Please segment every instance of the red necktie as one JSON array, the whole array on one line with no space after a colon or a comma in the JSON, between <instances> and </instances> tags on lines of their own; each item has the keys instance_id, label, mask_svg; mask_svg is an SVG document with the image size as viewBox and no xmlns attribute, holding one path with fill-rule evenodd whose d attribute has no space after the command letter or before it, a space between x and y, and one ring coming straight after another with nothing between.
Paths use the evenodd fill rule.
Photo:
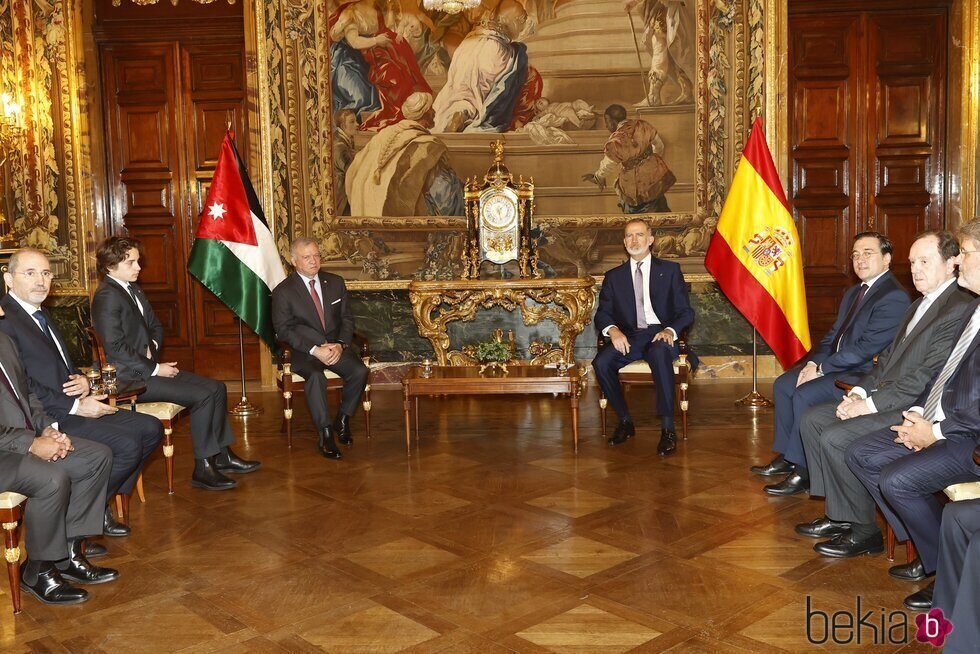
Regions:
<instances>
[{"instance_id":1,"label":"red necktie","mask_svg":"<svg viewBox=\"0 0 980 654\"><path fill-rule=\"evenodd\" d=\"M326 334L325 319L322 304L316 289L316 280L309 280L310 292L314 306L324 332Z\"/></svg>"},{"instance_id":2,"label":"red necktie","mask_svg":"<svg viewBox=\"0 0 980 654\"><path fill-rule=\"evenodd\" d=\"M3 382L3 386L7 389L15 403L19 406L25 418L25 427L33 431L34 427L32 423L29 415L14 390L11 382L8 378L5 371L0 371L0 378Z\"/></svg>"}]
</instances>

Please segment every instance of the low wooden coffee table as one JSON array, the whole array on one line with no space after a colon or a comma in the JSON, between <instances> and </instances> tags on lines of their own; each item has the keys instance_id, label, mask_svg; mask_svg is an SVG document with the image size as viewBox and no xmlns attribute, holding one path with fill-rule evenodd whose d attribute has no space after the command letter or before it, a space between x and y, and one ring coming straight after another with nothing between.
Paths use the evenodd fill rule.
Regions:
<instances>
[{"instance_id":1,"label":"low wooden coffee table","mask_svg":"<svg viewBox=\"0 0 980 654\"><path fill-rule=\"evenodd\" d=\"M506 374L496 371L480 374L478 366L432 366L430 376L423 376L421 366L413 367L402 380L404 398L406 449L410 454L411 438L411 413L414 405L416 440L419 436L418 419L418 400L420 395L487 395L514 394L518 395L535 393L564 394L569 397L572 412L573 446L576 453L578 444L578 407L580 391L580 369L574 365L561 374L556 368L526 365L510 365Z\"/></svg>"}]
</instances>

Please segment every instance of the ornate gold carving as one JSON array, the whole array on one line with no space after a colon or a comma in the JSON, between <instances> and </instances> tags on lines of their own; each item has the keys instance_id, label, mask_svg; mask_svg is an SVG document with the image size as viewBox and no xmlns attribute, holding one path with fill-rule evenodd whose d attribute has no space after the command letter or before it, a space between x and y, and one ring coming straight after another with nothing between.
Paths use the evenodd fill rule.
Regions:
<instances>
[{"instance_id":1,"label":"ornate gold carving","mask_svg":"<svg viewBox=\"0 0 980 654\"><path fill-rule=\"evenodd\" d=\"M520 307L524 325L535 325L544 320L554 321L559 327L559 345L554 350L569 362L574 361L574 340L590 322L596 299L593 277L567 279L461 280L438 282L412 282L409 286L409 295L415 321L421 335L431 342L439 365L469 365L475 362L459 350L451 350L447 327L451 321L473 321L479 309L500 306L510 312ZM546 356L547 351L535 359Z\"/></svg>"},{"instance_id":2,"label":"ornate gold carving","mask_svg":"<svg viewBox=\"0 0 980 654\"><path fill-rule=\"evenodd\" d=\"M173 430L169 427L165 427L164 432L164 433L166 437L170 437L172 434Z\"/></svg>"},{"instance_id":3,"label":"ornate gold carving","mask_svg":"<svg viewBox=\"0 0 980 654\"><path fill-rule=\"evenodd\" d=\"M685 400L680 402L680 407L682 411L688 411L689 403L689 401Z\"/></svg>"},{"instance_id":4,"label":"ornate gold carving","mask_svg":"<svg viewBox=\"0 0 980 654\"><path fill-rule=\"evenodd\" d=\"M2 523L2 528L5 530L10 531L16 528L18 523L16 521L14 522L6 522Z\"/></svg>"},{"instance_id":5,"label":"ornate gold carving","mask_svg":"<svg viewBox=\"0 0 980 654\"><path fill-rule=\"evenodd\" d=\"M601 409L606 409L608 404L608 400L605 398L601 398L599 401L599 405Z\"/></svg>"},{"instance_id":6,"label":"ornate gold carving","mask_svg":"<svg viewBox=\"0 0 980 654\"><path fill-rule=\"evenodd\" d=\"M290 391L285 391L284 390L283 395L284 400L288 400L292 398L292 392Z\"/></svg>"},{"instance_id":7,"label":"ornate gold carving","mask_svg":"<svg viewBox=\"0 0 980 654\"><path fill-rule=\"evenodd\" d=\"M365 412L370 412L372 407L372 402L370 401L363 401L362 404L363 408Z\"/></svg>"},{"instance_id":8,"label":"ornate gold carving","mask_svg":"<svg viewBox=\"0 0 980 654\"><path fill-rule=\"evenodd\" d=\"M19 547L14 547L12 548L5 548L4 553L6 561L11 564L18 562L20 559L20 551Z\"/></svg>"},{"instance_id":9,"label":"ornate gold carving","mask_svg":"<svg viewBox=\"0 0 980 654\"><path fill-rule=\"evenodd\" d=\"M173 457L174 451L174 445L164 445L162 449L165 457L169 458Z\"/></svg>"},{"instance_id":10,"label":"ornate gold carving","mask_svg":"<svg viewBox=\"0 0 980 654\"><path fill-rule=\"evenodd\" d=\"M293 416L293 410L291 409L284 409L284 418L287 420L291 420Z\"/></svg>"}]
</instances>

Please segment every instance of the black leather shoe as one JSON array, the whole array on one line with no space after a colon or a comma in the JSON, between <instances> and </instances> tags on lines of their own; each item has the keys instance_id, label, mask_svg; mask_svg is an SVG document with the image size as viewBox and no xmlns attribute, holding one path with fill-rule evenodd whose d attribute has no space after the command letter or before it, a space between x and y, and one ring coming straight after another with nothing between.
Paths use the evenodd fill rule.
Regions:
<instances>
[{"instance_id":1,"label":"black leather shoe","mask_svg":"<svg viewBox=\"0 0 980 654\"><path fill-rule=\"evenodd\" d=\"M923 611L928 610L932 607L935 582L933 582L924 588L906 597L903 603L904 606L912 610L919 610Z\"/></svg>"},{"instance_id":2,"label":"black leather shoe","mask_svg":"<svg viewBox=\"0 0 980 654\"><path fill-rule=\"evenodd\" d=\"M635 435L635 427L632 421L623 421L621 420L616 427L612 436L606 441L610 445L617 445L625 442Z\"/></svg>"},{"instance_id":3,"label":"black leather shoe","mask_svg":"<svg viewBox=\"0 0 980 654\"><path fill-rule=\"evenodd\" d=\"M223 452L217 454L214 458L214 466L220 473L227 474L244 474L252 472L262 467L260 461L245 460L239 457L232 451L230 447L226 447Z\"/></svg>"},{"instance_id":4,"label":"black leather shoe","mask_svg":"<svg viewBox=\"0 0 980 654\"><path fill-rule=\"evenodd\" d=\"M884 551L883 538L880 532L862 540L856 540L850 532L836 536L830 540L817 543L813 546L814 551L825 556L836 558L848 558L866 554L879 554Z\"/></svg>"},{"instance_id":5,"label":"black leather shoe","mask_svg":"<svg viewBox=\"0 0 980 654\"><path fill-rule=\"evenodd\" d=\"M85 539L84 544L84 553L86 558L97 558L105 556L109 553L107 549L102 543L95 542L90 539Z\"/></svg>"},{"instance_id":6,"label":"black leather shoe","mask_svg":"<svg viewBox=\"0 0 980 654\"><path fill-rule=\"evenodd\" d=\"M809 479L808 474L801 474L795 469L784 479L779 483L764 486L763 490L768 494L778 496L789 496L809 491Z\"/></svg>"},{"instance_id":7,"label":"black leather shoe","mask_svg":"<svg viewBox=\"0 0 980 654\"><path fill-rule=\"evenodd\" d=\"M657 447L657 451L660 456L666 456L676 451L676 443L677 439L676 434L673 430L667 429L661 429L661 437Z\"/></svg>"},{"instance_id":8,"label":"black leather shoe","mask_svg":"<svg viewBox=\"0 0 980 654\"><path fill-rule=\"evenodd\" d=\"M236 487L237 483L233 480L223 475L216 467L214 463L215 456L195 460L195 468L191 480L191 486L207 490L218 491L230 490Z\"/></svg>"},{"instance_id":9,"label":"black leather shoe","mask_svg":"<svg viewBox=\"0 0 980 654\"><path fill-rule=\"evenodd\" d=\"M353 439L349 423L349 416L339 412L333 426L333 430L337 435L339 440L343 445L350 446L353 444Z\"/></svg>"},{"instance_id":10,"label":"black leather shoe","mask_svg":"<svg viewBox=\"0 0 980 654\"><path fill-rule=\"evenodd\" d=\"M318 447L320 454L326 458L334 460L338 460L342 459L342 455L335 442L331 427L322 428L319 438Z\"/></svg>"},{"instance_id":11,"label":"black leather shoe","mask_svg":"<svg viewBox=\"0 0 980 654\"><path fill-rule=\"evenodd\" d=\"M888 574L892 577L900 580L913 582L923 580L935 574L936 573L926 574L924 566L920 558L916 557L914 561L906 564L893 566L888 570Z\"/></svg>"},{"instance_id":12,"label":"black leather shoe","mask_svg":"<svg viewBox=\"0 0 980 654\"><path fill-rule=\"evenodd\" d=\"M82 539L69 539L68 546L68 568L58 570L64 580L82 584L99 584L109 582L118 578L119 574L117 570L92 565L85 557L82 551Z\"/></svg>"},{"instance_id":13,"label":"black leather shoe","mask_svg":"<svg viewBox=\"0 0 980 654\"><path fill-rule=\"evenodd\" d=\"M89 597L87 590L73 587L64 580L55 566L49 562L38 562L39 570L36 574L36 580L32 585L25 580L30 576L35 576L29 570L29 562L25 560L24 565L21 570L20 588L30 593L43 603L56 605L77 604L87 601Z\"/></svg>"},{"instance_id":14,"label":"black leather shoe","mask_svg":"<svg viewBox=\"0 0 980 654\"><path fill-rule=\"evenodd\" d=\"M104 536L117 537L124 537L131 535L131 528L124 524L118 522L114 517L111 508L107 505L105 510L103 532Z\"/></svg>"},{"instance_id":15,"label":"black leather shoe","mask_svg":"<svg viewBox=\"0 0 980 654\"><path fill-rule=\"evenodd\" d=\"M795 526L795 532L800 535L813 538L824 538L849 533L851 529L851 523L833 521L825 516L806 523L800 523Z\"/></svg>"},{"instance_id":16,"label":"black leather shoe","mask_svg":"<svg viewBox=\"0 0 980 654\"><path fill-rule=\"evenodd\" d=\"M751 466L750 471L755 474L763 476L776 476L782 474L787 474L793 471L794 466L791 462L786 461L782 454L779 454L767 464L762 466Z\"/></svg>"}]
</instances>

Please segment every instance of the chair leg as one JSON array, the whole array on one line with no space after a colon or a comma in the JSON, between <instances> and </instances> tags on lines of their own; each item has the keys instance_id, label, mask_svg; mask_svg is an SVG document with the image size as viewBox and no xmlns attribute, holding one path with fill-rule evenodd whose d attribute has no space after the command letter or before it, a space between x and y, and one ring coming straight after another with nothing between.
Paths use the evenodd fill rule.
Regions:
<instances>
[{"instance_id":1,"label":"chair leg","mask_svg":"<svg viewBox=\"0 0 980 654\"><path fill-rule=\"evenodd\" d=\"M896 542L896 538L893 530L890 525L886 522L885 534L886 544L886 556L888 561L894 561L894 555Z\"/></svg>"},{"instance_id":2,"label":"chair leg","mask_svg":"<svg viewBox=\"0 0 980 654\"><path fill-rule=\"evenodd\" d=\"M370 395L371 385L367 383L362 402L362 407L364 412L366 428L367 438L371 439L371 429L370 414L372 406Z\"/></svg>"},{"instance_id":3,"label":"chair leg","mask_svg":"<svg viewBox=\"0 0 980 654\"><path fill-rule=\"evenodd\" d=\"M600 389L600 397L599 401L601 424L601 435L604 440L607 436L606 417L606 409L608 404L608 400L604 396Z\"/></svg>"},{"instance_id":4,"label":"chair leg","mask_svg":"<svg viewBox=\"0 0 980 654\"><path fill-rule=\"evenodd\" d=\"M286 426L287 444L287 448L292 449L292 418L293 414L292 403L292 391L284 391L283 394L284 408L283 410L284 422Z\"/></svg>"},{"instance_id":5,"label":"chair leg","mask_svg":"<svg viewBox=\"0 0 980 654\"><path fill-rule=\"evenodd\" d=\"M20 553L17 527L21 512L19 506L9 510L4 510L2 517L2 524L4 539L4 557L7 565L7 569L14 614L21 613L20 564Z\"/></svg>"},{"instance_id":6,"label":"chair leg","mask_svg":"<svg viewBox=\"0 0 980 654\"><path fill-rule=\"evenodd\" d=\"M137 478L136 487L137 494L139 499L142 504L146 502L143 485L142 471Z\"/></svg>"},{"instance_id":7,"label":"chair leg","mask_svg":"<svg viewBox=\"0 0 980 654\"><path fill-rule=\"evenodd\" d=\"M164 432L163 451L165 458L166 469L168 489L168 494L173 496L174 492L173 478L174 460L173 462L174 448L172 438L173 429L171 421L164 421Z\"/></svg>"},{"instance_id":8,"label":"chair leg","mask_svg":"<svg viewBox=\"0 0 980 654\"><path fill-rule=\"evenodd\" d=\"M117 493L115 497L118 519L122 524L127 525L129 524L129 494Z\"/></svg>"}]
</instances>

